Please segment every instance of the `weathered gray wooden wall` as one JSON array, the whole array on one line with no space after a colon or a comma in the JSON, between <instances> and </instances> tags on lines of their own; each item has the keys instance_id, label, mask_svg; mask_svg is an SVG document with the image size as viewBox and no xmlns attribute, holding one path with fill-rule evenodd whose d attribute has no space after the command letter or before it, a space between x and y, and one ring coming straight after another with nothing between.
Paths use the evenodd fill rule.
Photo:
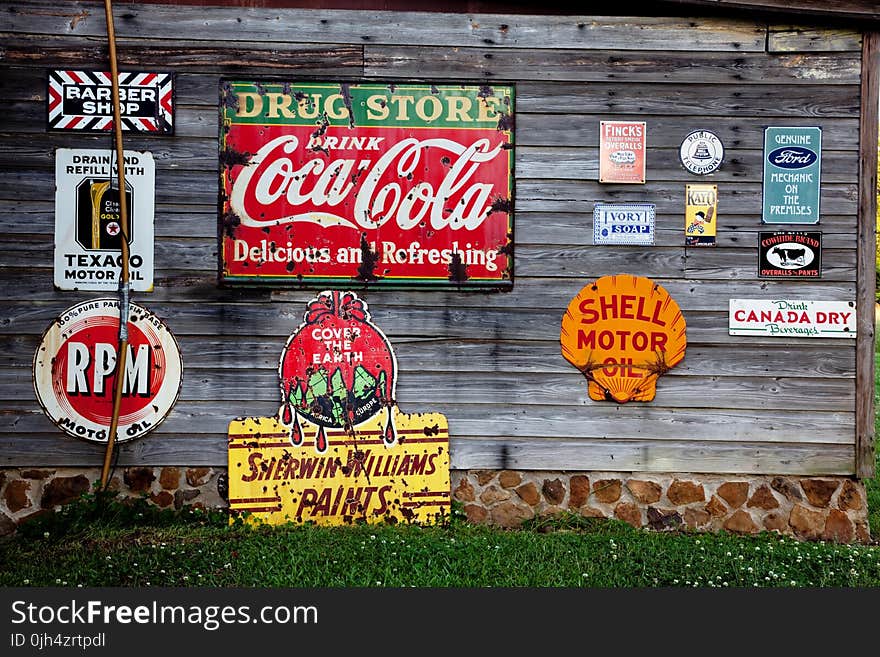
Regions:
<instances>
[{"instance_id":1,"label":"weathered gray wooden wall","mask_svg":"<svg viewBox=\"0 0 880 657\"><path fill-rule=\"evenodd\" d=\"M277 411L276 361L314 291L224 290L216 285L218 81L221 75L353 80L505 81L516 84L515 286L511 293L402 292L358 290L396 349L400 366L399 403L404 412L437 410L449 417L453 468L588 469L660 471L847 474L855 472L855 341L728 336L729 297L856 299L861 35L855 32L792 28L747 20L493 15L115 5L121 68L176 71L175 137L125 137L126 148L151 151L156 161L156 291L132 298L160 315L179 339L185 366L182 397L156 433L122 447L120 464L226 465L226 424L235 416L271 415ZM107 68L103 4L31 0L9 2L0 13L0 169L0 465L100 465L104 447L67 438L54 428L35 401L30 368L40 334L59 312L97 294L53 291L54 150L59 147L111 147L110 136L46 133L45 81L47 68ZM648 276L663 285L684 309L689 345L684 362L660 380L655 402L620 405L588 401L585 380L559 353L560 319L568 302L588 281L615 272ZM823 274L821 281L774 282L756 280L763 132L765 125L817 125L823 128L822 210ZM647 185L600 185L597 181L598 121L610 118L644 119L648 123ZM592 247L592 209L596 201L645 201L657 204L657 244L653 247ZM683 247L684 186L694 181L719 184L718 247ZM725 143L726 161L720 172L698 181L678 164L678 146L688 131L714 129Z\"/></svg>"}]
</instances>

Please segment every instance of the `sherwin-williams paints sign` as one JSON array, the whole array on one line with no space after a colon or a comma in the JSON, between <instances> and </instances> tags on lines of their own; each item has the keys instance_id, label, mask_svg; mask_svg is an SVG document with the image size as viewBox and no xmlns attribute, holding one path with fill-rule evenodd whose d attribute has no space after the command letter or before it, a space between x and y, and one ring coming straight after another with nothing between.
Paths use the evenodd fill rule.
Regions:
<instances>
[{"instance_id":1,"label":"sherwin-williams paints sign","mask_svg":"<svg viewBox=\"0 0 880 657\"><path fill-rule=\"evenodd\" d=\"M661 286L646 278L625 274L603 277L587 285L572 299L562 319L560 339L563 357L583 373L588 382L588 391L591 399L624 403L630 401L651 401L655 398L657 378L684 359L686 344L686 324L678 305Z\"/></svg>"},{"instance_id":2,"label":"sherwin-williams paints sign","mask_svg":"<svg viewBox=\"0 0 880 657\"><path fill-rule=\"evenodd\" d=\"M221 279L226 282L279 284L369 282L380 285L508 287L512 285L513 87L505 86L405 84L263 83L234 81L221 84L221 181L220 252Z\"/></svg>"},{"instance_id":3,"label":"sherwin-williams paints sign","mask_svg":"<svg viewBox=\"0 0 880 657\"><path fill-rule=\"evenodd\" d=\"M277 417L234 419L229 426L228 462L230 483L229 501L232 511L248 512L253 520L276 524L289 521L331 524L396 521L431 522L448 514L450 507L449 440L447 420L441 413L403 414L395 403L397 362L387 337L371 321L366 304L352 292L324 291L308 304L304 320L285 345L279 364L281 404Z\"/></svg>"},{"instance_id":4,"label":"sherwin-williams paints sign","mask_svg":"<svg viewBox=\"0 0 880 657\"><path fill-rule=\"evenodd\" d=\"M764 150L763 195L763 223L814 224L819 223L821 155L821 127L769 127L765 129Z\"/></svg>"}]
</instances>

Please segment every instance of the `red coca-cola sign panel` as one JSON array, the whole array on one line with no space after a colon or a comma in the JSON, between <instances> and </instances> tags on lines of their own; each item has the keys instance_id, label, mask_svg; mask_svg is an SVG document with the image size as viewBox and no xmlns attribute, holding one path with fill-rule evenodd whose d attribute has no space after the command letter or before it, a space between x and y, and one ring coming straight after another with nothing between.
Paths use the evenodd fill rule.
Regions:
<instances>
[{"instance_id":1,"label":"red coca-cola sign panel","mask_svg":"<svg viewBox=\"0 0 880 657\"><path fill-rule=\"evenodd\" d=\"M405 84L267 83L233 81L222 83L220 265L224 283L317 284L362 282L381 285L508 287L513 283L513 88L506 86Z\"/></svg>"}]
</instances>

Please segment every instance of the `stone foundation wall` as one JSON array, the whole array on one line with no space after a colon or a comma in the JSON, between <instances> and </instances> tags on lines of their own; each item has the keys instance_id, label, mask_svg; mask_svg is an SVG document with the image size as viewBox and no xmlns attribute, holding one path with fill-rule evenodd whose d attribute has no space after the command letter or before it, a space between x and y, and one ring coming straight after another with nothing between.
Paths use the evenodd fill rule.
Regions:
<instances>
[{"instance_id":1,"label":"stone foundation wall","mask_svg":"<svg viewBox=\"0 0 880 657\"><path fill-rule=\"evenodd\" d=\"M870 541L865 490L862 482L844 477L826 477L740 476L603 472L576 473L478 470L452 472L453 498L461 502L469 521L512 528L527 519L574 511L586 517L616 518L632 525L656 530L685 529L700 531L728 531L741 534L752 534L767 530L803 539L866 543Z\"/></svg>"},{"instance_id":2,"label":"stone foundation wall","mask_svg":"<svg viewBox=\"0 0 880 657\"><path fill-rule=\"evenodd\" d=\"M94 491L96 482L100 482L101 468L23 468L0 470L0 535L11 533L17 524L37 515L49 512L77 498L84 493ZM205 467L134 467L115 470L108 487L130 497L145 497L157 507L182 509L185 505L200 508L227 507L226 469Z\"/></svg>"},{"instance_id":3,"label":"stone foundation wall","mask_svg":"<svg viewBox=\"0 0 880 657\"><path fill-rule=\"evenodd\" d=\"M476 470L451 472L453 498L461 503L469 521L513 528L527 519L569 512L597 518L617 518L632 525L657 530L683 529L751 534L766 530L809 540L846 542L870 542L865 489L861 482L845 477L734 476L681 474L569 473L557 472ZM0 535L11 533L17 524L37 514L46 513L94 489L95 482L100 480L100 468L0 469ZM144 497L161 508L225 508L227 504L227 476L225 468L195 467L135 467L116 470L109 487L131 497Z\"/></svg>"}]
</instances>

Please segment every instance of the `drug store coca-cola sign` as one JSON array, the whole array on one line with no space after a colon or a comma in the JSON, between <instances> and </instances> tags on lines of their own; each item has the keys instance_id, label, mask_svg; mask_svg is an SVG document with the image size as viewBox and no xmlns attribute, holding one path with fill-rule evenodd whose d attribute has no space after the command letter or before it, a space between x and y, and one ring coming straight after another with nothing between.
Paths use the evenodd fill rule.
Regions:
<instances>
[{"instance_id":1,"label":"drug store coca-cola sign","mask_svg":"<svg viewBox=\"0 0 880 657\"><path fill-rule=\"evenodd\" d=\"M383 285L506 287L512 285L513 89L508 86L402 84L281 83L228 81L221 84L221 140L220 267L222 280L229 283L310 284L360 281Z\"/></svg>"}]
</instances>

